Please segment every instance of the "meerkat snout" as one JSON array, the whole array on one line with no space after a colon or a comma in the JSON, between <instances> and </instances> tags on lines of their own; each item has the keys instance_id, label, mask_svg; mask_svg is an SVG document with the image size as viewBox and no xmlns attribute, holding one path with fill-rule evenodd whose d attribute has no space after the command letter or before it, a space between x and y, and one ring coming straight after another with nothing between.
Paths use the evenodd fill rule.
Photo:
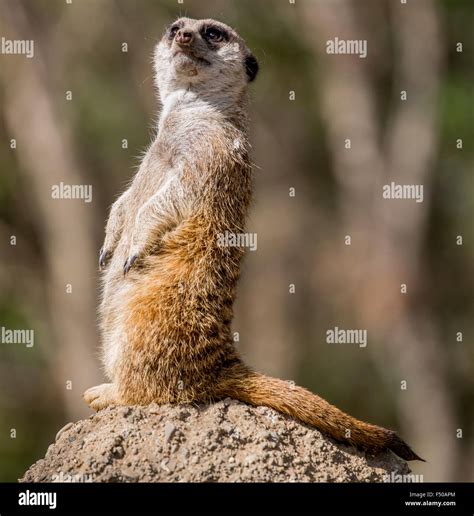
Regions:
<instances>
[{"instance_id":1,"label":"meerkat snout","mask_svg":"<svg viewBox=\"0 0 474 516\"><path fill-rule=\"evenodd\" d=\"M184 30L185 29L182 29L178 30L175 37L175 41L178 45L183 46L187 46L192 43L194 36L193 32Z\"/></svg>"}]
</instances>

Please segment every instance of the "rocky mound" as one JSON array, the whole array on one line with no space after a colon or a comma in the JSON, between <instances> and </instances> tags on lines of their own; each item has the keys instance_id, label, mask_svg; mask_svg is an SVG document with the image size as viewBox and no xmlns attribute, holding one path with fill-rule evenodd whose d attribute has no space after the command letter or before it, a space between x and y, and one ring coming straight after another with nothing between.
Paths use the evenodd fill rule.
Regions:
<instances>
[{"instance_id":1,"label":"rocky mound","mask_svg":"<svg viewBox=\"0 0 474 516\"><path fill-rule=\"evenodd\" d=\"M324 436L318 431L265 407L255 408L234 400L227 399L211 405L127 407L109 408L76 423L70 423L58 432L55 443L49 447L45 457L31 466L20 481L29 482L247 482L384 482L393 475L409 474L409 466L388 451L373 458L350 447L338 444Z\"/></svg>"}]
</instances>

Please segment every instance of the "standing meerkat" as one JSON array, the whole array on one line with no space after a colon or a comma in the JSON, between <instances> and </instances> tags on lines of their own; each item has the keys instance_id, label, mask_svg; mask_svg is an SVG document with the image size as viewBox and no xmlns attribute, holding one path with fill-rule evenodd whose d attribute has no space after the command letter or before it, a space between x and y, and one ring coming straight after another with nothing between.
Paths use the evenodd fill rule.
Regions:
<instances>
[{"instance_id":1,"label":"standing meerkat","mask_svg":"<svg viewBox=\"0 0 474 516\"><path fill-rule=\"evenodd\" d=\"M102 301L100 310L103 341L103 360L105 371L111 382L88 389L84 395L86 401L95 411L110 405L120 405L207 402L230 397L255 405L265 405L315 427L337 440L375 453L388 448L407 461L420 458L392 431L356 420L307 390L253 371L241 361L231 338L231 319L243 248L218 246L219 234L243 232L252 192L252 176L247 129L246 101L248 84L257 75L258 63L242 39L233 29L218 21L181 18L170 26L156 48L154 59L156 85L162 105L157 134L130 186L112 206L106 228L106 235L99 261L104 271Z\"/></svg>"}]
</instances>

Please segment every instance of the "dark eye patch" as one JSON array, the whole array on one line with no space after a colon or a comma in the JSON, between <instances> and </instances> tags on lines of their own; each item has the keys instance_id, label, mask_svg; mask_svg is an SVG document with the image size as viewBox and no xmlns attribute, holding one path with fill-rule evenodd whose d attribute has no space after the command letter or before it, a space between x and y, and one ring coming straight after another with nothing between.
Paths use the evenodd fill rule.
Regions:
<instances>
[{"instance_id":1,"label":"dark eye patch","mask_svg":"<svg viewBox=\"0 0 474 516\"><path fill-rule=\"evenodd\" d=\"M228 32L216 26L205 26L201 31L202 36L207 42L212 43L218 43L224 41L228 41L229 37Z\"/></svg>"},{"instance_id":2,"label":"dark eye patch","mask_svg":"<svg viewBox=\"0 0 474 516\"><path fill-rule=\"evenodd\" d=\"M181 24L176 23L172 25L171 25L169 29L168 30L168 37L171 39L173 39L178 31L181 27Z\"/></svg>"}]
</instances>

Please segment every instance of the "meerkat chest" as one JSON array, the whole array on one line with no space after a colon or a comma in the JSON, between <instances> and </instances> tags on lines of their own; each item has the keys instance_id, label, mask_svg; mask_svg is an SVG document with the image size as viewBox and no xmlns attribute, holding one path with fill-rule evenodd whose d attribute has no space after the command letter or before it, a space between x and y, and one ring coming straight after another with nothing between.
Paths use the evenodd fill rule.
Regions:
<instances>
[{"instance_id":1,"label":"meerkat chest","mask_svg":"<svg viewBox=\"0 0 474 516\"><path fill-rule=\"evenodd\" d=\"M155 142L144 157L131 186L129 202L128 217L130 221L134 220L139 209L159 191L165 189L171 178L176 176L177 170L171 161L156 148Z\"/></svg>"},{"instance_id":2,"label":"meerkat chest","mask_svg":"<svg viewBox=\"0 0 474 516\"><path fill-rule=\"evenodd\" d=\"M179 98L175 103L165 109L160 119L158 139L158 143L164 156L171 160L183 160L187 162L203 158L214 145L216 141L224 136L222 116L213 108L203 102L187 102Z\"/></svg>"}]
</instances>

